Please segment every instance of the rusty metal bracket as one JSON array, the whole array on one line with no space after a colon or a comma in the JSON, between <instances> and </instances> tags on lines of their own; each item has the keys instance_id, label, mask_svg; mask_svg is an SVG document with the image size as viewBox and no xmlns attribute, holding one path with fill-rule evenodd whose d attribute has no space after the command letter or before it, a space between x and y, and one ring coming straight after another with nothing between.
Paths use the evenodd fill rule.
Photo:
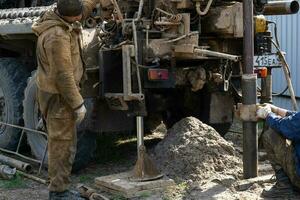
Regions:
<instances>
[{"instance_id":1,"label":"rusty metal bracket","mask_svg":"<svg viewBox=\"0 0 300 200\"><path fill-rule=\"evenodd\" d=\"M235 114L237 118L243 121L246 121L257 122L258 120L256 116L257 106L256 104L247 105L241 104L243 103L238 103L236 107L235 105Z\"/></svg>"},{"instance_id":2,"label":"rusty metal bracket","mask_svg":"<svg viewBox=\"0 0 300 200\"><path fill-rule=\"evenodd\" d=\"M123 68L122 66L123 74L123 93L105 93L105 97L108 98L113 98L118 99L123 98L125 102L126 101L131 101L135 100L142 101L145 99L144 95L141 91L141 87L139 83L139 90L138 94L133 92L132 83L132 71L131 69L132 65L131 60L130 58L134 56L134 53L135 49L133 45L123 45L122 48ZM137 76L137 79L141 78ZM138 71L137 75L140 73ZM136 66L137 68L140 66Z\"/></svg>"}]
</instances>

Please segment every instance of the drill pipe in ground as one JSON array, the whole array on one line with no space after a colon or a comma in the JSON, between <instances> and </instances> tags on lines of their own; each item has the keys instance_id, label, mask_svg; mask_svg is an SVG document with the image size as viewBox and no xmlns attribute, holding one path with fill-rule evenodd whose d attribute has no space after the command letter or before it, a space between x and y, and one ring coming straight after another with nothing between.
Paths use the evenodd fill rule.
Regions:
<instances>
[{"instance_id":1,"label":"drill pipe in ground","mask_svg":"<svg viewBox=\"0 0 300 200\"><path fill-rule=\"evenodd\" d=\"M254 49L254 32L253 9L253 0L244 0L243 3L243 9L244 17L243 15L244 34L243 43L244 47L243 56L244 61L242 81L242 92L243 96L242 103L245 105L251 105L256 104L257 98L256 87L257 77L254 73L253 65ZM257 128L257 123L249 121L243 121L243 171L245 179L257 177L258 173L258 151Z\"/></svg>"},{"instance_id":2,"label":"drill pipe in ground","mask_svg":"<svg viewBox=\"0 0 300 200\"><path fill-rule=\"evenodd\" d=\"M0 162L4 164L8 165L12 167L14 167L21 171L28 173L30 173L32 170L32 166L28 163L26 163L22 161L9 157L5 156L0 154Z\"/></svg>"}]
</instances>

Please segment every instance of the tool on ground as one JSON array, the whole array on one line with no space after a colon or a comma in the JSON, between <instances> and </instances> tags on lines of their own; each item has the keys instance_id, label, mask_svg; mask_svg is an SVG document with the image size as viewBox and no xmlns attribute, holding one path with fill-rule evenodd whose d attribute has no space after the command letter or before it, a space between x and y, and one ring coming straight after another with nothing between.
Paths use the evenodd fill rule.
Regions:
<instances>
[{"instance_id":1,"label":"tool on ground","mask_svg":"<svg viewBox=\"0 0 300 200\"><path fill-rule=\"evenodd\" d=\"M49 182L45 180L30 174L17 170L18 174L19 174L24 177L35 181L45 185L49 184L47 183Z\"/></svg>"},{"instance_id":2,"label":"tool on ground","mask_svg":"<svg viewBox=\"0 0 300 200\"><path fill-rule=\"evenodd\" d=\"M143 117L141 116L137 116L136 118L137 132L137 148L138 156L136 164L133 171L133 175L131 179L131 180L136 181L146 181L155 180L163 177L163 175L159 173L159 172L154 163L151 159L147 154L145 145L144 144L144 128Z\"/></svg>"},{"instance_id":3,"label":"tool on ground","mask_svg":"<svg viewBox=\"0 0 300 200\"><path fill-rule=\"evenodd\" d=\"M77 187L77 189L82 197L86 198L90 200L108 200L110 199L101 194L97 193L94 189L89 187L82 184L79 184Z\"/></svg>"},{"instance_id":4,"label":"tool on ground","mask_svg":"<svg viewBox=\"0 0 300 200\"><path fill-rule=\"evenodd\" d=\"M0 153L0 162L4 164L9 165L9 166L14 167L19 170L25 172L30 173L32 170L32 166L30 164L16 159L2 155Z\"/></svg>"},{"instance_id":5,"label":"tool on ground","mask_svg":"<svg viewBox=\"0 0 300 200\"><path fill-rule=\"evenodd\" d=\"M13 168L9 166L5 165L0 165L0 178L8 180L13 179L16 173L16 168Z\"/></svg>"}]
</instances>

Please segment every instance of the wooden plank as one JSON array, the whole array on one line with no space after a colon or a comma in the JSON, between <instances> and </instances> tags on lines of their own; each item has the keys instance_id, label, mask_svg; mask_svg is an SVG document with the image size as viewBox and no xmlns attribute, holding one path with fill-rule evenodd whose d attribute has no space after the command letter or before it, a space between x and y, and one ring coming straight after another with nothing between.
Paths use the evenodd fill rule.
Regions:
<instances>
[{"instance_id":1,"label":"wooden plank","mask_svg":"<svg viewBox=\"0 0 300 200\"><path fill-rule=\"evenodd\" d=\"M267 175L254 178L242 180L235 183L234 186L235 184L235 189L239 191L244 191L251 187L254 183L261 184L266 183L270 183L275 182L275 179L272 177L275 175L271 174L269 175Z\"/></svg>"},{"instance_id":2,"label":"wooden plank","mask_svg":"<svg viewBox=\"0 0 300 200\"><path fill-rule=\"evenodd\" d=\"M175 184L173 180L166 177L165 177L161 179L151 181L139 182L130 181L129 177L131 176L130 172L126 172L124 173L116 174L112 175L95 178L95 186L107 192L111 192L111 193L123 195L124 197L129 198L136 197L146 192L150 192L151 193L155 191L160 191L166 188Z\"/></svg>"}]
</instances>

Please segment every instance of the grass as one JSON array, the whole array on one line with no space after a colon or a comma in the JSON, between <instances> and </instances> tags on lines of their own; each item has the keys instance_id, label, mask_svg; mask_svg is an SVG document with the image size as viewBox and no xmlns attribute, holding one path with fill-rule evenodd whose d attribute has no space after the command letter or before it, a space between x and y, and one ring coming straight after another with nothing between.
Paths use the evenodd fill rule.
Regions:
<instances>
[{"instance_id":1,"label":"grass","mask_svg":"<svg viewBox=\"0 0 300 200\"><path fill-rule=\"evenodd\" d=\"M115 195L110 199L115 200L126 200L126 198L120 195Z\"/></svg>"},{"instance_id":2,"label":"grass","mask_svg":"<svg viewBox=\"0 0 300 200\"><path fill-rule=\"evenodd\" d=\"M183 182L181 183L180 183L176 186L181 190L185 190L189 187L188 186L187 182Z\"/></svg>"},{"instance_id":3,"label":"grass","mask_svg":"<svg viewBox=\"0 0 300 200\"><path fill-rule=\"evenodd\" d=\"M79 179L80 183L84 183L92 181L94 179L92 175L83 175L79 176Z\"/></svg>"},{"instance_id":4,"label":"grass","mask_svg":"<svg viewBox=\"0 0 300 200\"><path fill-rule=\"evenodd\" d=\"M25 188L26 186L26 184L24 180L21 176L21 175L17 173L15 177L13 179L9 180L0 180L0 188L5 189L10 189Z\"/></svg>"},{"instance_id":5,"label":"grass","mask_svg":"<svg viewBox=\"0 0 300 200\"><path fill-rule=\"evenodd\" d=\"M186 193L188 191L189 187L188 183L184 181L185 182L181 182L175 185L168 188L164 191L162 199L164 200L179 199L183 199L183 197L182 195Z\"/></svg>"},{"instance_id":6,"label":"grass","mask_svg":"<svg viewBox=\"0 0 300 200\"><path fill-rule=\"evenodd\" d=\"M149 192L142 192L144 193L140 194L140 198L147 198L151 196L151 193Z\"/></svg>"}]
</instances>

